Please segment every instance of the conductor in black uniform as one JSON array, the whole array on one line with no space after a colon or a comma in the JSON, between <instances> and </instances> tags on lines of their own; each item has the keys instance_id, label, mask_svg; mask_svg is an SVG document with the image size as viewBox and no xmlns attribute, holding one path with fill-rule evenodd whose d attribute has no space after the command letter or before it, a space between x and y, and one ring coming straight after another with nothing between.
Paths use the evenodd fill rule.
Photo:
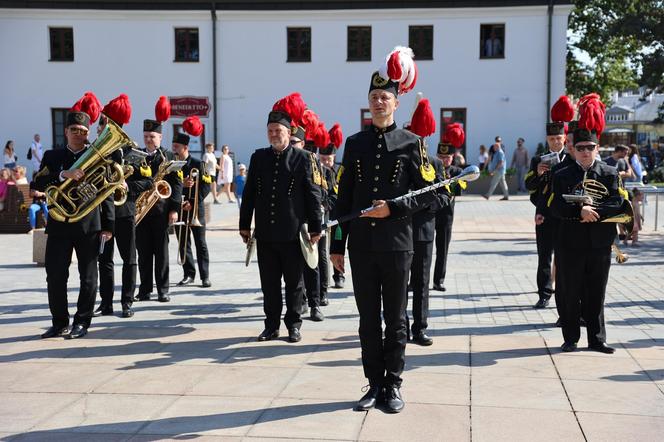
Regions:
<instances>
[{"instance_id":1,"label":"conductor in black uniform","mask_svg":"<svg viewBox=\"0 0 664 442\"><path fill-rule=\"evenodd\" d=\"M450 186L451 194L449 203L436 212L435 229L436 258L434 266L433 279L433 290L446 291L445 282L449 247L451 240L454 219L455 197L460 195L462 188L465 187L465 182L459 181ZM462 169L453 165L454 153L454 146L451 141L444 138L439 144L437 150L437 158L442 162L443 170L442 176L444 180L457 176L462 173ZM462 130L460 127L456 130Z\"/></svg>"},{"instance_id":2,"label":"conductor in black uniform","mask_svg":"<svg viewBox=\"0 0 664 442\"><path fill-rule=\"evenodd\" d=\"M405 362L405 350L407 339L406 311L407 301L407 282L413 254L412 212L417 209L418 201L414 198L392 201L414 188L421 188L435 181L435 171L428 161L421 139L410 131L399 129L394 121L394 112L399 104L397 97L401 85L374 72L371 78L368 100L373 126L347 138L335 214L335 219L374 205L374 210L341 225L342 239L332 241L330 259L337 269L344 271L344 255L347 237L355 297L360 317L359 331L364 372L369 381L370 388L357 404L356 410L366 410L374 407L378 401L383 401L387 412L398 413L405 407L400 393L401 377ZM422 195L420 202L423 206L437 198L437 194L431 192ZM384 340L381 317L381 307L385 323Z\"/></svg>"},{"instance_id":3,"label":"conductor in black uniform","mask_svg":"<svg viewBox=\"0 0 664 442\"><path fill-rule=\"evenodd\" d=\"M135 164L131 175L125 177L127 196L126 202L120 206L115 206L115 236L108 241L98 259L99 265L99 290L102 302L94 313L95 316L112 315L114 310L112 305L115 285L113 256L116 242L123 262L122 269L122 278L121 297L122 317L128 318L133 316L132 306L136 284L137 263L136 256L136 230L134 221L135 215L135 202L139 195L152 187L151 171L149 167L142 168ZM102 115L98 128L99 134L106 124L106 117Z\"/></svg>"},{"instance_id":4,"label":"conductor in black uniform","mask_svg":"<svg viewBox=\"0 0 664 442\"><path fill-rule=\"evenodd\" d=\"M175 133L173 139L173 150L176 156L180 160L186 161L181 170L183 178L183 200L182 204L183 216L181 220L190 226L177 226L176 231L179 241L179 255L183 264L184 276L177 286L187 285L194 282L196 274L191 244L192 235L196 250L196 259L200 276L202 281L202 287L210 287L211 283L209 279L209 254L205 234L205 212L204 199L209 194L212 177L207 175L204 163L200 160L192 157L189 153L188 145L190 140L189 134ZM197 176L192 176L192 169L197 169ZM197 213L193 212L197 205ZM197 220L200 225L195 225Z\"/></svg>"},{"instance_id":5,"label":"conductor in black uniform","mask_svg":"<svg viewBox=\"0 0 664 442\"><path fill-rule=\"evenodd\" d=\"M320 238L321 226L320 193L311 178L313 173L309 152L290 146L291 116L282 111L273 111L268 115L267 132L270 147L259 149L252 154L240 209L239 232L245 242L250 239L252 219L255 215L255 235L265 317L265 328L258 338L259 342L278 338L283 305L281 287L282 276L285 284L286 313L284 319L290 343L302 340L300 330L302 322L300 311L303 295L302 279L304 260L299 240L301 226L306 220L311 242L315 244Z\"/></svg>"},{"instance_id":6,"label":"conductor in black uniform","mask_svg":"<svg viewBox=\"0 0 664 442\"><path fill-rule=\"evenodd\" d=\"M170 197L158 200L136 227L136 242L138 254L138 264L141 282L135 300L140 301L149 300L155 282L159 302L167 302L171 299L168 294L170 289L169 278L170 273L168 243L169 243L168 226L177 221L182 202L182 182L176 171L166 174L163 178L171 187L171 193ZM156 178L162 163L174 160L174 154L161 147L162 137L162 122L146 118L143 123L145 151L148 155L146 162L150 168L152 177Z\"/></svg>"},{"instance_id":7,"label":"conductor in black uniform","mask_svg":"<svg viewBox=\"0 0 664 442\"><path fill-rule=\"evenodd\" d=\"M52 317L52 325L41 337L48 338L65 335L69 338L79 338L86 335L93 313L98 281L97 260L101 240L111 239L114 226L113 195L102 201L103 210L98 206L78 222L57 222L52 216L53 202L49 201L50 209L46 232L48 232L45 259L49 306ZM35 175L34 188L43 192L49 185L59 185L67 179L78 181L85 180L85 171L80 169L68 170L86 152L90 118L85 112L69 112L66 117L65 135L67 140L66 149L56 149L45 152L39 172ZM73 250L77 254L80 288L76 312L70 332L67 291L67 283Z\"/></svg>"},{"instance_id":8,"label":"conductor in black uniform","mask_svg":"<svg viewBox=\"0 0 664 442\"><path fill-rule=\"evenodd\" d=\"M564 341L562 351L575 351L580 335L579 319L581 312L586 322L589 349L605 353L614 353L614 349L606 345L606 335L603 307L611 259L611 248L616 236L616 225L610 222L604 223L598 221L622 213L625 204L624 197L626 193L623 189L616 169L600 161L598 157L598 140L596 132L584 128L575 130L574 135L576 162L557 171L553 178L553 192L550 205L551 213L560 220L560 233L557 237L559 244L556 250L560 253L559 263L566 278L563 303L565 307L562 326ZM591 205L587 201L581 204L567 202L562 195L575 193L583 188L583 183L587 180L594 180L606 188L607 194L600 200L595 200Z\"/></svg>"}]
</instances>

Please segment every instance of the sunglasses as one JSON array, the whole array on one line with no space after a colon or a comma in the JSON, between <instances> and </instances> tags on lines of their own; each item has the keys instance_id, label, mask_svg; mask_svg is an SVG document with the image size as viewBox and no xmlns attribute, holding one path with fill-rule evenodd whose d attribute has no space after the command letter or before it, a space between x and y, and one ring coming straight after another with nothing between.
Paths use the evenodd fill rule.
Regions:
<instances>
[{"instance_id":1,"label":"sunglasses","mask_svg":"<svg viewBox=\"0 0 664 442\"><path fill-rule=\"evenodd\" d=\"M575 149L579 152L583 152L584 150L590 152L591 152L596 149L594 148L597 146L593 145L578 145L580 146L575 146Z\"/></svg>"},{"instance_id":2,"label":"sunglasses","mask_svg":"<svg viewBox=\"0 0 664 442\"><path fill-rule=\"evenodd\" d=\"M87 135L89 131L87 129L75 128L70 128L69 131L71 134L76 135Z\"/></svg>"}]
</instances>

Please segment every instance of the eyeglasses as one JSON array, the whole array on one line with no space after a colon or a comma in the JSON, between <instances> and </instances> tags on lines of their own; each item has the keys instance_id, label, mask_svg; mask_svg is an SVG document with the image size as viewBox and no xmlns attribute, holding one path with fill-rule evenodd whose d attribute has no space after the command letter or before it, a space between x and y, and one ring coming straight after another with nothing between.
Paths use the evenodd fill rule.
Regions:
<instances>
[{"instance_id":1,"label":"eyeglasses","mask_svg":"<svg viewBox=\"0 0 664 442\"><path fill-rule=\"evenodd\" d=\"M87 129L77 128L70 128L69 131L71 134L76 135L87 135L89 131Z\"/></svg>"},{"instance_id":2,"label":"eyeglasses","mask_svg":"<svg viewBox=\"0 0 664 442\"><path fill-rule=\"evenodd\" d=\"M593 145L578 145L574 148L579 152L583 152L584 150L590 152L591 152L596 149L594 148L597 146Z\"/></svg>"}]
</instances>

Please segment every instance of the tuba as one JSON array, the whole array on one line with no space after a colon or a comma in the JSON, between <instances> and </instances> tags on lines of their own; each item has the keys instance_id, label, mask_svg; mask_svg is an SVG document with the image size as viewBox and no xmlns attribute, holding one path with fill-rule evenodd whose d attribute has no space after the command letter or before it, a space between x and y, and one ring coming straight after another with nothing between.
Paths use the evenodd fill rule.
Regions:
<instances>
[{"instance_id":1,"label":"tuba","mask_svg":"<svg viewBox=\"0 0 664 442\"><path fill-rule=\"evenodd\" d=\"M52 185L46 188L45 192L49 207L49 215L56 221L71 223L77 222L86 216L105 200L108 196L113 195L115 206L123 205L127 198L127 193L124 183L125 176L133 173L133 166L122 166L114 161L109 157L116 151L122 149L128 145L134 148L138 147L118 125L109 118L106 126L97 139L92 143L78 160L71 166L70 170L80 169L85 172L84 178L80 181L68 179L58 185Z\"/></svg>"}]
</instances>

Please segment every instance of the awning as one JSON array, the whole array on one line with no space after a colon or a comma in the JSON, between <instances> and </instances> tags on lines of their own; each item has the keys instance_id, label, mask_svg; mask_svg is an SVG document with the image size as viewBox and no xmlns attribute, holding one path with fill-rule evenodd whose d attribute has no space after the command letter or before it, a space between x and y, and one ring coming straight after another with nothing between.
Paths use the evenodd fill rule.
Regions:
<instances>
[{"instance_id":1,"label":"awning","mask_svg":"<svg viewBox=\"0 0 664 442\"><path fill-rule=\"evenodd\" d=\"M607 130L603 133L613 134L626 133L631 133L635 132L631 129L625 128L611 128Z\"/></svg>"}]
</instances>

